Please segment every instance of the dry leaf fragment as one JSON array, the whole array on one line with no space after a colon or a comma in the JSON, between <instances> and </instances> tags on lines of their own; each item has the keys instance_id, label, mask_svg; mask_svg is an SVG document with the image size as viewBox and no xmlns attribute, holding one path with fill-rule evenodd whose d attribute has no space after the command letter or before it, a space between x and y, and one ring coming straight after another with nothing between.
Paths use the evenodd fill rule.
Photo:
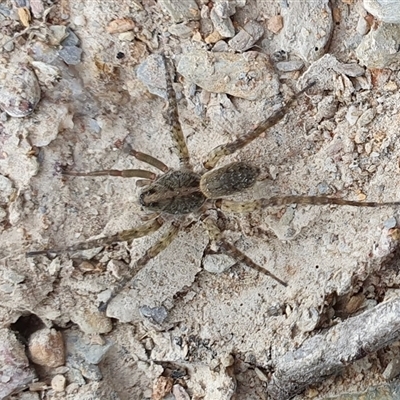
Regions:
<instances>
[{"instance_id":1,"label":"dry leaf fragment","mask_svg":"<svg viewBox=\"0 0 400 400\"><path fill-rule=\"evenodd\" d=\"M120 18L122 19L117 19L110 22L107 27L107 31L110 33L121 33L129 31L134 29L135 25L134 21L128 18Z\"/></svg>"},{"instance_id":2,"label":"dry leaf fragment","mask_svg":"<svg viewBox=\"0 0 400 400\"><path fill-rule=\"evenodd\" d=\"M26 7L22 7L18 8L18 15L21 22L23 26L28 27L30 26L31 16L29 9Z\"/></svg>"}]
</instances>

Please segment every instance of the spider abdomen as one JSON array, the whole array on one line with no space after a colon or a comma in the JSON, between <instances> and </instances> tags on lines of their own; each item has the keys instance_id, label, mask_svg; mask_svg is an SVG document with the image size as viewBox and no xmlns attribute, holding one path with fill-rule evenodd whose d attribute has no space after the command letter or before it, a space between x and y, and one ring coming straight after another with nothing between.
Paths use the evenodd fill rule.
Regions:
<instances>
[{"instance_id":1,"label":"spider abdomen","mask_svg":"<svg viewBox=\"0 0 400 400\"><path fill-rule=\"evenodd\" d=\"M200 175L189 171L178 171L170 171L162 175L153 183L144 189L141 193L139 199L140 204L145 208L151 211L160 212L177 215L180 214L187 214L198 210L206 200L206 196L200 191Z\"/></svg>"},{"instance_id":2,"label":"spider abdomen","mask_svg":"<svg viewBox=\"0 0 400 400\"><path fill-rule=\"evenodd\" d=\"M260 172L259 168L242 162L235 162L219 168L211 170L203 175L200 180L200 188L201 190L207 198L217 198L231 195L242 191L253 186Z\"/></svg>"}]
</instances>

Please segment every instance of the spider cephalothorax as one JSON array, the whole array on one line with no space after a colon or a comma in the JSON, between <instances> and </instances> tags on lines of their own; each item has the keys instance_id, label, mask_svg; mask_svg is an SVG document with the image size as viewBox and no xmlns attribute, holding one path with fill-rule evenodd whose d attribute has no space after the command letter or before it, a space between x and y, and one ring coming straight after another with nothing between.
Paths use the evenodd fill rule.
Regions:
<instances>
[{"instance_id":1,"label":"spider cephalothorax","mask_svg":"<svg viewBox=\"0 0 400 400\"><path fill-rule=\"evenodd\" d=\"M161 212L174 215L187 214L199 210L206 200L206 196L200 191L200 182L201 176L191 171L172 170L162 175L147 187L142 190L139 197L139 201L145 210L156 212Z\"/></svg>"},{"instance_id":2,"label":"spider cephalothorax","mask_svg":"<svg viewBox=\"0 0 400 400\"><path fill-rule=\"evenodd\" d=\"M215 207L223 212L249 212L271 206L297 203L302 204L322 205L331 204L370 207L386 205L400 205L400 202L384 203L351 201L338 198L307 196L288 196L259 199L242 202L227 200L226 197L252 187L259 175L259 169L246 163L236 162L215 169L215 165L225 156L231 155L251 142L282 119L297 97L306 91L313 83L287 101L286 105L277 111L262 124L250 130L237 140L217 147L211 151L204 162L200 173L195 173L190 162L188 149L179 121L176 100L171 80L167 78L167 88L169 104L165 117L171 126L171 133L180 162L180 169L173 170L153 156L129 148L129 153L137 159L159 170L161 174L139 169L123 170L105 170L89 172L64 171L64 175L77 176L101 176L105 175L136 178L143 188L139 196L139 202L145 211L151 212L150 220L138 227L120 232L112 236L99 238L67 247L28 252L27 257L42 254L56 254L62 252L69 252L107 245L116 242L133 240L150 234L160 229L170 218L165 218L166 214L174 216L165 231L154 245L147 250L136 262L135 272L163 251L174 239L185 222L186 215L192 213L199 215L210 235L221 251L238 261L271 277L286 287L286 283L267 270L257 264L225 239L217 224L206 213L207 207L202 207L208 203L208 207ZM127 276L118 283L106 305L110 302L133 276Z\"/></svg>"}]
</instances>

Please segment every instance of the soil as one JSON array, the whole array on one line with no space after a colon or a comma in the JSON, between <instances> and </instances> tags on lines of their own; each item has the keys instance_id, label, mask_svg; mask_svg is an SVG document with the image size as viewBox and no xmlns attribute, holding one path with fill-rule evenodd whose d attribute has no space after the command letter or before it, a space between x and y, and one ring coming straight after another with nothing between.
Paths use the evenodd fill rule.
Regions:
<instances>
[{"instance_id":1,"label":"soil","mask_svg":"<svg viewBox=\"0 0 400 400\"><path fill-rule=\"evenodd\" d=\"M55 1L45 26L68 25L78 37L83 56L77 65L68 65L57 56L58 49L39 36L40 28L15 40L13 50L0 54L5 64L37 60L59 68L59 78L46 84L39 78L42 94L34 113L24 118L3 118L0 124L0 173L12 183L12 189L1 204L5 212L0 231L0 292L0 327L8 328L22 317L35 313L45 324L63 332L82 331L89 342L106 341L114 343L99 364L103 380L86 379L78 386L70 377L65 392L47 391L42 399L109 399L164 399L163 389L157 394L160 377L170 377L183 393L175 399L262 399L276 358L298 347L306 338L359 311L383 301L388 286L397 284L400 277L373 253L386 225L399 214L392 206L368 209L344 206L295 206L275 207L246 214L226 214L224 236L241 251L285 281L288 288L240 264L216 275L202 269L210 237L197 215L162 254L149 261L108 307L106 314L97 310L112 288L164 231L135 240L77 254L61 254L50 260L47 256L25 257L27 251L66 246L134 227L143 223L135 180L116 177L62 177L62 169L79 171L143 168L143 164L123 151L123 143L159 158L171 168L180 167L164 116L165 98L151 94L136 74L138 66L152 54L162 52L177 65L182 54L205 47L205 42L170 34L171 18L155 1ZM400 198L398 122L400 113L399 94L400 77L395 70L366 70L363 78L370 86L362 88L352 77L355 90L346 96L336 88L318 88L300 98L281 122L242 150L220 162L245 161L261 168L261 176L254 188L236 196L235 200L295 194L332 196L363 201L395 201ZM309 64L302 71L279 73L281 94L267 104L264 99L250 100L203 91L180 76L175 85L181 122L193 165L197 168L215 146L235 139L267 118L270 111L298 90L297 82ZM348 366L340 376L333 377L296 398L322 398L349 391L361 391L383 382L382 371L398 351L396 344ZM339 17L327 51L343 63L356 62L354 50L362 37L356 30L361 3L334 1L333 7ZM238 26L251 19L265 26L265 35L252 50L268 53L279 49L273 33L266 28L268 20L280 13L280 1L248 1L244 8L237 7L233 19ZM134 20L133 37L128 41L107 29L111 21L124 18ZM373 120L364 126L350 124L346 116L351 105L360 113L373 108ZM164 307L167 317L161 323L142 315L143 307ZM328 95L336 103L333 114L327 117L316 117ZM203 28L201 20L186 23L194 34ZM349 311L350 298L361 294L360 304ZM47 380L52 371L39 372L40 379ZM12 8L11 1L3 5Z\"/></svg>"}]
</instances>

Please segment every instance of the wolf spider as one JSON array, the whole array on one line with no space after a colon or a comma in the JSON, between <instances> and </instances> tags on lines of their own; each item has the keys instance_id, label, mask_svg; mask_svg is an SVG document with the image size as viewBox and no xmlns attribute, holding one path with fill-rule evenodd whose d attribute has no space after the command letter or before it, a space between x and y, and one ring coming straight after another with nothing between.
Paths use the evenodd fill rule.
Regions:
<instances>
[{"instance_id":1,"label":"wolf spider","mask_svg":"<svg viewBox=\"0 0 400 400\"><path fill-rule=\"evenodd\" d=\"M189 214L196 213L207 229L211 240L215 242L220 251L230 256L237 261L270 277L285 287L287 283L256 263L224 238L223 233L207 212L211 207L219 212L246 213L271 206L295 204L326 205L343 205L369 207L400 205L400 202L390 202L384 203L351 201L338 198L319 196L291 196L264 198L242 202L226 200L225 197L238 193L253 186L260 172L257 167L243 162L234 162L215 169L216 164L224 157L233 154L258 138L261 134L281 121L297 98L315 84L312 83L290 98L283 107L254 129L251 129L240 138L215 148L208 154L200 172L195 172L190 162L189 153L179 120L176 97L172 85L172 80L166 67L168 105L165 117L170 125L172 138L180 163L179 169L173 170L161 161L150 155L129 148L129 154L161 172L157 173L140 169L118 170L104 170L85 172L63 171L64 176L115 176L140 179L136 183L143 188L139 196L139 202L144 210L151 213L146 222L136 228L125 230L113 235L75 244L68 247L27 252L27 257L78 251L136 239L158 231L166 221L171 221L168 215L173 217L169 226L156 243L152 246L136 261L134 271L118 283L107 302L99 308L103 310L148 261L160 254L175 239Z\"/></svg>"}]
</instances>

